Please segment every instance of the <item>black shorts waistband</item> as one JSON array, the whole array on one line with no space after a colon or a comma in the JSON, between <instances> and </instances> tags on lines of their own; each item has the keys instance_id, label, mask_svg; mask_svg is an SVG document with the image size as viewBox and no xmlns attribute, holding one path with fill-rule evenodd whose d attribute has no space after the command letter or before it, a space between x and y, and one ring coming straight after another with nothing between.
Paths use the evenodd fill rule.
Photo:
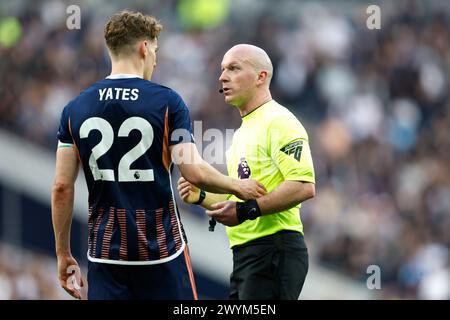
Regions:
<instances>
[{"instance_id":1,"label":"black shorts waistband","mask_svg":"<svg viewBox=\"0 0 450 320\"><path fill-rule=\"evenodd\" d=\"M239 250L240 248L244 248L248 246L255 245L262 245L271 243L278 237L286 235L294 235L303 238L303 234L297 231L284 229L277 232L273 234L254 239L247 242L243 244L232 247L232 250Z\"/></svg>"}]
</instances>

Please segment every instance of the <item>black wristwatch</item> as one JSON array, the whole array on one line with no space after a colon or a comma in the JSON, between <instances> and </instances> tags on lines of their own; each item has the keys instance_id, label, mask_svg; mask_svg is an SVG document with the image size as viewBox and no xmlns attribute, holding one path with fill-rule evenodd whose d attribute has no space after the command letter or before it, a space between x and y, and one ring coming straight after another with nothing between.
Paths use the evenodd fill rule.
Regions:
<instances>
[{"instance_id":1,"label":"black wristwatch","mask_svg":"<svg viewBox=\"0 0 450 320\"><path fill-rule=\"evenodd\" d=\"M261 216L261 212L258 204L256 200L248 200L244 202L237 202L236 205L236 212L238 221L241 223L247 220L254 220L260 216Z\"/></svg>"},{"instance_id":2,"label":"black wristwatch","mask_svg":"<svg viewBox=\"0 0 450 320\"><path fill-rule=\"evenodd\" d=\"M203 202L206 196L206 192L204 190L200 190L200 196L198 201L193 204L199 205Z\"/></svg>"}]
</instances>

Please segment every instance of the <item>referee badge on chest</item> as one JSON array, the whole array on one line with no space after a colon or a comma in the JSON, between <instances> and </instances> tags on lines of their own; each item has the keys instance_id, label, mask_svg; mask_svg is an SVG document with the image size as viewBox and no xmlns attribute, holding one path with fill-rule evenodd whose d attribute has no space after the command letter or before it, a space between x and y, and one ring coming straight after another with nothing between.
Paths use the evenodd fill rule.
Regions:
<instances>
[{"instance_id":1,"label":"referee badge on chest","mask_svg":"<svg viewBox=\"0 0 450 320\"><path fill-rule=\"evenodd\" d=\"M251 171L249 166L245 158L246 157L242 157L241 156L240 161L238 168L238 178L241 179L248 179L251 175Z\"/></svg>"}]
</instances>

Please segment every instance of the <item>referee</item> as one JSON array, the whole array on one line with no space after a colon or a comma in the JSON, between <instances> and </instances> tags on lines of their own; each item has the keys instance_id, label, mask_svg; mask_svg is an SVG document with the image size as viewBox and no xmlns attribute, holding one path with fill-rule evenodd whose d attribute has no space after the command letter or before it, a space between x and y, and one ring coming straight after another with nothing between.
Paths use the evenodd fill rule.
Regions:
<instances>
[{"instance_id":1,"label":"referee","mask_svg":"<svg viewBox=\"0 0 450 320\"><path fill-rule=\"evenodd\" d=\"M252 45L241 44L233 47L224 55L221 66L222 73L219 79L226 102L238 109L242 118L242 125L234 134L232 144L227 153L227 169L230 177L242 179L256 179L265 185L268 193L260 198L243 202L232 195L222 195L204 192L181 177L178 184L178 191L185 202L199 204L208 210L206 214L225 225L233 255L233 271L230 278L230 299L273 299L294 300L299 298L308 270L308 254L303 235L303 227L299 212L302 202L315 196L315 178L313 164L306 131L298 119L287 109L272 99L269 87L273 72L272 64L266 52L260 48Z\"/></svg>"}]
</instances>

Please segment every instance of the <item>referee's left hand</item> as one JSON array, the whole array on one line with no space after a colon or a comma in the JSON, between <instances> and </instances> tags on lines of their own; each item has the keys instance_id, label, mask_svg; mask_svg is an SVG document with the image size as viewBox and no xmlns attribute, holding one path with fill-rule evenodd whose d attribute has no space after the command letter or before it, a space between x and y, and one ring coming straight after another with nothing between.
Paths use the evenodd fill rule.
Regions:
<instances>
[{"instance_id":1,"label":"referee's left hand","mask_svg":"<svg viewBox=\"0 0 450 320\"><path fill-rule=\"evenodd\" d=\"M221 202L210 205L215 210L207 210L206 212L209 216L213 218L218 222L224 225L229 226L235 226L239 224L237 217L236 210L236 202L232 201L225 201Z\"/></svg>"}]
</instances>

